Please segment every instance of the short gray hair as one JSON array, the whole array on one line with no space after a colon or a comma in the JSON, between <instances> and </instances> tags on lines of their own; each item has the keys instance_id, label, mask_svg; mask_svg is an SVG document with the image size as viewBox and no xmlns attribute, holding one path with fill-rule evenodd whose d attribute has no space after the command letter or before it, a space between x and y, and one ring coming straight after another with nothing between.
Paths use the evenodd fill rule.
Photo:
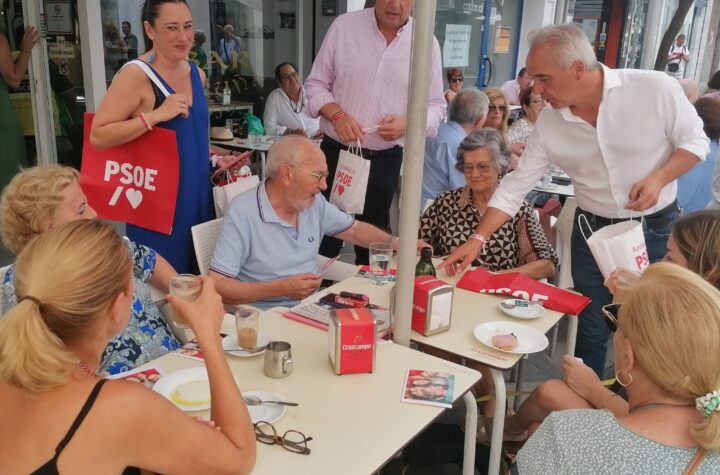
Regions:
<instances>
[{"instance_id":1,"label":"short gray hair","mask_svg":"<svg viewBox=\"0 0 720 475\"><path fill-rule=\"evenodd\" d=\"M488 112L489 100L488 96L483 92L473 88L460 90L448 105L448 117L449 121L453 121L463 125L470 124L475 124L481 117L486 116Z\"/></svg>"},{"instance_id":2,"label":"short gray hair","mask_svg":"<svg viewBox=\"0 0 720 475\"><path fill-rule=\"evenodd\" d=\"M310 140L299 135L293 135L291 134L283 137L276 141L270 148L268 152L266 166L266 173L267 177L272 178L278 174L282 165L288 165L293 166L298 164L303 156L307 144L313 144Z\"/></svg>"},{"instance_id":3,"label":"short gray hair","mask_svg":"<svg viewBox=\"0 0 720 475\"><path fill-rule=\"evenodd\" d=\"M465 152L481 149L487 150L493 159L493 163L499 175L503 176L508 171L511 160L511 152L506 143L501 133L495 129L491 128L483 128L474 131L467 136L460 144L457 151L457 161L456 165L459 169L464 163L464 156Z\"/></svg>"},{"instance_id":4,"label":"short gray hair","mask_svg":"<svg viewBox=\"0 0 720 475\"><path fill-rule=\"evenodd\" d=\"M588 69L592 70L597 69L599 65L594 51L587 36L581 28L576 25L571 23L556 25L550 25L531 32L528 36L531 50L541 45L546 44L552 45L553 56L553 60L558 67L565 69L570 67L574 61L582 61Z\"/></svg>"}]
</instances>

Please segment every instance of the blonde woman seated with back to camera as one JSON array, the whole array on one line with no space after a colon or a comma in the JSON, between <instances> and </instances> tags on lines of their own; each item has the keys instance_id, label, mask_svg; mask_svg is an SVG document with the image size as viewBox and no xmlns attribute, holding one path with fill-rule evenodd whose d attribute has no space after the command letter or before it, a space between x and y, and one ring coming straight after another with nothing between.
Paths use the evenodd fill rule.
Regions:
<instances>
[{"instance_id":1,"label":"blonde woman seated with back to camera","mask_svg":"<svg viewBox=\"0 0 720 475\"><path fill-rule=\"evenodd\" d=\"M246 474L254 467L256 452L254 433L248 410L230 371L218 336L224 312L222 303L211 279L202 276L203 288L197 301L190 303L168 296L173 309L187 319L203 349L212 399L211 423L198 422L182 412L169 401L141 384L129 381L101 379L96 373L104 347L127 325L133 291L132 262L124 243L111 226L98 220L71 222L50 230L33 240L19 255L16 266L18 304L0 321L0 451L0 466L4 475L25 474L138 473L137 467L161 473Z\"/></svg>"},{"instance_id":2,"label":"blonde woman seated with back to camera","mask_svg":"<svg viewBox=\"0 0 720 475\"><path fill-rule=\"evenodd\" d=\"M593 370L572 356L566 355L563 360L564 380L550 380L539 385L520 406L517 414L506 418L506 439L522 439L527 429L531 434L547 416L554 411L583 408L595 408L611 410L617 416L627 415L629 403L604 386ZM664 259L692 271L720 290L720 248L717 244L720 240L720 210L704 210L685 215L675 222L667 246L667 253ZM612 276L608 283L611 293L615 293L615 280Z\"/></svg>"},{"instance_id":3,"label":"blonde woman seated with back to camera","mask_svg":"<svg viewBox=\"0 0 720 475\"><path fill-rule=\"evenodd\" d=\"M580 409L555 412L549 415L518 453L517 467L520 474L586 474L677 473L715 474L720 472L720 368L716 357L720 352L720 291L695 273L669 262L650 265L624 298L616 317L607 319L614 330L613 343L615 364L618 380L626 389L628 396L627 414L617 415L605 410Z\"/></svg>"},{"instance_id":4,"label":"blonde woman seated with back to camera","mask_svg":"<svg viewBox=\"0 0 720 475\"><path fill-rule=\"evenodd\" d=\"M48 230L70 221L95 219L97 214L89 204L79 184L80 177L77 171L69 167L57 165L39 165L22 171L15 175L3 192L0 202L0 233L4 245L16 255L35 237ZM133 304L130 309L131 317L122 332L110 341L103 355L100 367L101 373L114 374L128 370L161 356L180 347L180 343L152 300L147 283L152 284L163 292L167 292L169 279L177 273L166 260L152 249L125 239L126 251L133 258L134 283ZM12 265L2 281L2 313L8 312L16 303L15 280L15 269Z\"/></svg>"}]
</instances>

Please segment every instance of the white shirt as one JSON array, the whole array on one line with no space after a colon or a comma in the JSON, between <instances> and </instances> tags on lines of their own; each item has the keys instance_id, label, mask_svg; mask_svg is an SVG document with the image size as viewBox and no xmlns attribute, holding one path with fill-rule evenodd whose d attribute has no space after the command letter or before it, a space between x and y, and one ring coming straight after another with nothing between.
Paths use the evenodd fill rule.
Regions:
<instances>
[{"instance_id":1,"label":"white shirt","mask_svg":"<svg viewBox=\"0 0 720 475\"><path fill-rule=\"evenodd\" d=\"M641 213L624 209L632 185L648 176L666 162L676 149L681 148L704 160L708 150L709 141L703 130L703 124L676 80L661 72L629 69L611 70L603 65L603 98L599 109L596 128L573 114L569 108L557 109L545 107L538 117L531 137L515 171L505 176L488 204L512 216L519 210L525 196L542 176L546 168L553 162L572 178L578 206L594 214L609 218L625 218L653 213L670 205L676 199L676 181L671 182L661 191L657 205Z\"/></svg>"},{"instance_id":2,"label":"white shirt","mask_svg":"<svg viewBox=\"0 0 720 475\"><path fill-rule=\"evenodd\" d=\"M517 79L513 79L502 84L501 88L500 88L509 103L515 105L520 105L520 101L519 96L521 91L521 87Z\"/></svg>"},{"instance_id":3,"label":"white shirt","mask_svg":"<svg viewBox=\"0 0 720 475\"><path fill-rule=\"evenodd\" d=\"M283 135L286 129L302 129L306 130L308 137L313 137L318 133L319 127L319 118L312 118L308 115L307 108L307 101L305 92L302 88L299 103L293 103L287 95L281 88L277 88L270 93L267 98L264 111L263 120L266 128L275 129L277 135Z\"/></svg>"}]
</instances>

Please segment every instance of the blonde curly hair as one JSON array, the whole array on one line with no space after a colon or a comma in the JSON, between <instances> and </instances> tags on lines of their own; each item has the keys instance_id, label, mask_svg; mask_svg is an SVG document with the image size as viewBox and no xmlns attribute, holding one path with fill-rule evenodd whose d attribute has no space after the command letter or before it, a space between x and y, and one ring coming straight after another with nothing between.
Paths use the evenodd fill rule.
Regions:
<instances>
[{"instance_id":1,"label":"blonde curly hair","mask_svg":"<svg viewBox=\"0 0 720 475\"><path fill-rule=\"evenodd\" d=\"M77 170L66 166L58 165L40 165L35 167L24 169L13 178L4 190L0 199L0 236L4 245L14 254L18 255L29 241L47 229L63 199L63 191L67 186L80 181L80 176Z\"/></svg>"}]
</instances>

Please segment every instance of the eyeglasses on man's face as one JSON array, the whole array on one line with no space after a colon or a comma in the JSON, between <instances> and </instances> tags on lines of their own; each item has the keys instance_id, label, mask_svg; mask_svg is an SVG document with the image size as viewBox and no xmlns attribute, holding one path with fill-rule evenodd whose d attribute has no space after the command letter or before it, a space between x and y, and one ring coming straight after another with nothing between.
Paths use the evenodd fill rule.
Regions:
<instances>
[{"instance_id":1,"label":"eyeglasses on man's face","mask_svg":"<svg viewBox=\"0 0 720 475\"><path fill-rule=\"evenodd\" d=\"M474 163L476 164L468 163L462 163L457 165L457 169L467 175L471 175L475 169L476 170L481 173L487 173L494 169L493 164L485 162L487 163Z\"/></svg>"},{"instance_id":2,"label":"eyeglasses on man's face","mask_svg":"<svg viewBox=\"0 0 720 475\"><path fill-rule=\"evenodd\" d=\"M293 73L284 74L280 76L280 80L282 81L293 80L298 78L299 77L297 72L291 72Z\"/></svg>"},{"instance_id":3,"label":"eyeglasses on man's face","mask_svg":"<svg viewBox=\"0 0 720 475\"><path fill-rule=\"evenodd\" d=\"M307 442L312 440L312 437L307 437L301 432L293 430L288 430L282 436L278 436L276 430L272 424L264 421L259 421L254 424L255 436L257 441L269 445L279 444L285 449L291 452L300 454L309 455L311 451L307 446Z\"/></svg>"},{"instance_id":4,"label":"eyeglasses on man's face","mask_svg":"<svg viewBox=\"0 0 720 475\"><path fill-rule=\"evenodd\" d=\"M450 80L450 81L455 83L459 83L464 81L464 77L452 77Z\"/></svg>"},{"instance_id":5,"label":"eyeglasses on man's face","mask_svg":"<svg viewBox=\"0 0 720 475\"><path fill-rule=\"evenodd\" d=\"M614 304L609 304L602 307L601 310L605 318L606 323L609 329L613 332L617 331L618 324L619 312L621 305L619 302Z\"/></svg>"},{"instance_id":6,"label":"eyeglasses on man's face","mask_svg":"<svg viewBox=\"0 0 720 475\"><path fill-rule=\"evenodd\" d=\"M324 180L329 176L329 172L326 171L322 172L315 172L308 170L296 165L291 165L291 166L311 175L316 178L318 183L320 183Z\"/></svg>"},{"instance_id":7,"label":"eyeglasses on man's face","mask_svg":"<svg viewBox=\"0 0 720 475\"><path fill-rule=\"evenodd\" d=\"M494 112L499 111L504 114L507 110L507 106L503 105L498 105L491 104L488 108L490 112Z\"/></svg>"}]
</instances>

